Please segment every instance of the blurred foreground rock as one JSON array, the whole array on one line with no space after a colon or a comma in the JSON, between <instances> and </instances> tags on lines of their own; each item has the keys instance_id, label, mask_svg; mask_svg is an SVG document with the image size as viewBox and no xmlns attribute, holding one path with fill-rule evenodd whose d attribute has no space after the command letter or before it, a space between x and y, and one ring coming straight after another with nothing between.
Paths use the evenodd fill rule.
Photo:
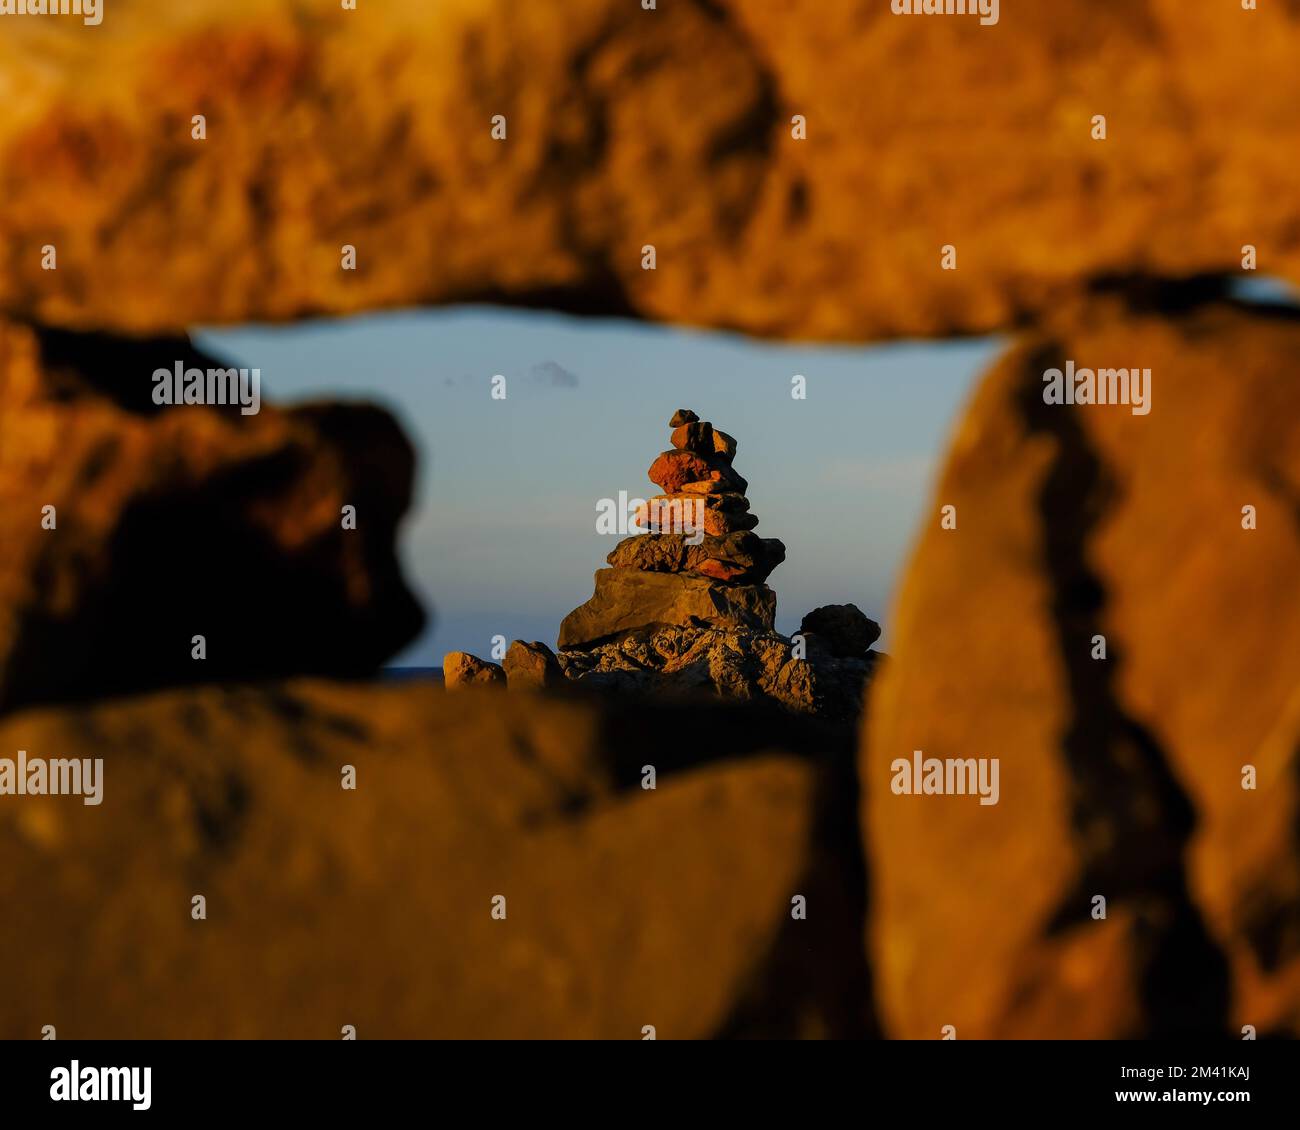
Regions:
<instances>
[{"instance_id":1,"label":"blurred foreground rock","mask_svg":"<svg viewBox=\"0 0 1300 1130\"><path fill-rule=\"evenodd\" d=\"M102 29L71 19L9 19L0 42L0 83L11 111L0 118L1 310L47 325L158 333L218 322L266 321L424 304L491 302L623 315L783 337L851 340L987 332L1019 326L1089 278L1237 273L1250 243L1263 271L1300 279L1300 174L1296 161L1300 9L1293 3L1186 3L1181 0L1006 0L999 23L891 15L889 2L671 0L648 12L633 0L568 0L561 6L505 0L391 0L346 11L334 0L136 0L111 5ZM57 247L58 270L43 270L44 247ZM340 269L344 246L356 249L356 270ZM205 138L192 136L194 114L205 115ZM1094 137L1096 114L1106 115L1106 140ZM940 269L948 246L958 269Z\"/></svg>"},{"instance_id":2,"label":"blurred foreground rock","mask_svg":"<svg viewBox=\"0 0 1300 1130\"><path fill-rule=\"evenodd\" d=\"M26 703L103 696L167 685L301 673L368 675L419 631L425 617L403 581L394 551L396 525L409 505L414 464L413 449L389 414L365 405L322 404L242 415L238 407L156 406L152 398L155 368L224 366L198 353L184 337L140 341L0 325L0 711ZM196 634L205 637L206 659L191 658ZM344 506L355 507L355 528L345 528Z\"/></svg>"},{"instance_id":3,"label":"blurred foreground rock","mask_svg":"<svg viewBox=\"0 0 1300 1130\"><path fill-rule=\"evenodd\" d=\"M0 994L0 1037L36 1039L48 1023L66 1038L220 1037L338 1039L345 1024L361 1038L433 1037L640 1038L649 1024L660 1039L718 1036L857 1036L871 1033L869 991L860 942L864 898L851 749L835 749L816 722L754 707L658 705L650 728L643 707L466 690L446 696L427 683L378 686L300 681L257 688L176 690L117 704L27 711L0 722L0 749L39 757L104 758L102 805L88 808L76 797L7 797L0 807L0 966L22 972L22 991ZM689 743L663 743L663 729L692 735ZM206 899L206 920L191 918L193 896ZM642 789L647 765L656 768L657 789ZM796 895L806 899L806 917L793 916ZM504 897L505 919L492 916L496 896ZM340 787L350 765L356 789Z\"/></svg>"},{"instance_id":4,"label":"blurred foreground rock","mask_svg":"<svg viewBox=\"0 0 1300 1130\"><path fill-rule=\"evenodd\" d=\"M1219 1032L1300 1033L1300 566L1300 318L1293 312L1211 303L1157 313L1102 300L1067 310L989 373L956 435L928 524L900 592L891 662L873 688L863 766L872 908L869 942L885 1028L893 1036L935 1038L950 1023L961 1037L1098 1038ZM890 763L917 750L936 757L1000 757L1001 803L983 808L971 797L893 795ZM1151 413L1135 416L1129 407L1046 405L1043 373L1072 359L1080 365L1150 367ZM941 530L937 510L956 506L957 529ZM1096 895L1108 900L1105 921L1093 918ZM1255 768L1257 789L1242 789L1247 766Z\"/></svg>"}]
</instances>

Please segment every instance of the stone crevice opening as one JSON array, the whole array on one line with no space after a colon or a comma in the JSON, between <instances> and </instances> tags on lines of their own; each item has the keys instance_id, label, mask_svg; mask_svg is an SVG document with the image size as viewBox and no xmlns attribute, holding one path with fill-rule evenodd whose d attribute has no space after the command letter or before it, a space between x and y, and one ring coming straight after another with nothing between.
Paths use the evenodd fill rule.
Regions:
<instances>
[{"instance_id":1,"label":"stone crevice opening","mask_svg":"<svg viewBox=\"0 0 1300 1130\"><path fill-rule=\"evenodd\" d=\"M1089 559L1090 542L1116 500L1116 486L1074 412L1045 404L1038 373L1065 364L1062 347L1046 341L1030 351L1020 404L1027 433L1052 437L1057 450L1038 497L1045 569L1052 588L1051 612L1069 688L1071 716L1060 747L1073 780L1073 825L1081 859L1077 887L1064 898L1049 927L1056 934L1088 920L1091 897L1100 893L1116 906L1130 902L1137 916L1140 958L1147 965L1141 983L1153 1035L1189 1031L1225 1032L1228 994L1227 962L1213 942L1188 892L1184 857L1195 826L1195 810L1153 732L1121 705L1114 685L1124 654L1106 623L1107 590ZM1108 659L1093 659L1093 639L1100 634L1108 638Z\"/></svg>"}]
</instances>

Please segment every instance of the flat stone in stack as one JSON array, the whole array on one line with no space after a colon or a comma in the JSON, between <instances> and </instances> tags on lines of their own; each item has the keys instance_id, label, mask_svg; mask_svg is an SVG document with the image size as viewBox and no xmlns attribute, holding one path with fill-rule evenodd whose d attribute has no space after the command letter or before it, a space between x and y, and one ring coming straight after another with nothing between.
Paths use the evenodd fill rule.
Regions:
<instances>
[{"instance_id":1,"label":"flat stone in stack","mask_svg":"<svg viewBox=\"0 0 1300 1130\"><path fill-rule=\"evenodd\" d=\"M694 573L719 580L747 584L761 584L784 559L784 546L775 539L764 539L746 530L738 530L719 536L706 535L699 545L690 544L691 539L680 535L650 534L625 539L608 555L607 562L616 568L635 569L649 572Z\"/></svg>"},{"instance_id":2,"label":"flat stone in stack","mask_svg":"<svg viewBox=\"0 0 1300 1130\"><path fill-rule=\"evenodd\" d=\"M774 626L776 595L767 585L735 585L685 573L647 572L631 568L606 568L595 574L596 591L590 600L566 616L561 625L558 643L560 650L589 646L636 629L671 625L771 631Z\"/></svg>"},{"instance_id":3,"label":"flat stone in stack","mask_svg":"<svg viewBox=\"0 0 1300 1130\"><path fill-rule=\"evenodd\" d=\"M697 491L733 491L743 495L747 489L747 481L737 474L724 456L715 452L700 453L696 451L675 448L661 454L652 465L648 473L650 479L666 493L671 494L684 490L686 484L694 485ZM716 483L714 487L704 487L704 483Z\"/></svg>"},{"instance_id":4,"label":"flat stone in stack","mask_svg":"<svg viewBox=\"0 0 1300 1130\"><path fill-rule=\"evenodd\" d=\"M744 495L733 493L718 493L700 494L684 492L679 494L656 496L637 508L635 519L637 525L650 530L671 530L679 528L673 524L688 520L698 526L701 517L696 507L703 504L702 520L705 534L719 539L733 532L752 530L759 522L756 515L748 513L749 503Z\"/></svg>"}]
</instances>

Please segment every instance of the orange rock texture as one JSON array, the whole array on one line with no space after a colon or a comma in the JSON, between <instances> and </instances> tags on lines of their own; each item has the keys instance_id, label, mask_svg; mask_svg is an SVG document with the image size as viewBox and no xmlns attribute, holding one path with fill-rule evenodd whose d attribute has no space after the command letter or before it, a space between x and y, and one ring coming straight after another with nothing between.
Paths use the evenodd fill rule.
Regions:
<instances>
[{"instance_id":1,"label":"orange rock texture","mask_svg":"<svg viewBox=\"0 0 1300 1130\"><path fill-rule=\"evenodd\" d=\"M884 1027L892 1035L933 1039L949 1023L961 1037L1086 1038L1219 1031L1300 1032L1300 849L1300 606L1293 595L1300 564L1300 385L1284 375L1300 348L1300 322L1292 313L1211 302L1174 314L1101 300L1063 310L990 372L961 424L893 615L893 659L873 686L862 764L872 903L869 943ZM938 757L1000 757L1001 803L982 808L971 797L893 795L889 766L917 750ZM1070 361L1152 368L1151 413L1137 416L1127 407L1046 405L1043 372ZM956 506L956 529L941 529L938 508ZM1107 899L1106 920L1095 917L1095 896Z\"/></svg>"},{"instance_id":2,"label":"orange rock texture","mask_svg":"<svg viewBox=\"0 0 1300 1130\"><path fill-rule=\"evenodd\" d=\"M824 751L782 749L797 734L779 718L758 719L722 708L664 708L661 724L686 728L708 748L667 752L639 717L577 702L472 689L444 696L423 685L382 688L298 680L255 688L178 690L116 704L18 713L0 723L0 750L104 760L102 804L88 807L75 797L29 797L0 807L1 961L23 971L21 992L6 992L0 1011L0 1037L31 1038L52 1023L61 1038L338 1038L347 1024L362 1038L643 1038L648 1025L660 1040L726 1035L853 1036L868 1030L865 974L857 938L862 889L847 792ZM658 764L656 789L642 789L644 759ZM805 920L791 917L797 895L812 908ZM195 917L194 896L204 896L206 917ZM342 787L348 766L355 771L355 790Z\"/></svg>"},{"instance_id":3,"label":"orange rock texture","mask_svg":"<svg viewBox=\"0 0 1300 1130\"><path fill-rule=\"evenodd\" d=\"M393 0L347 12L334 0L142 0L115 6L99 29L66 20L12 20L0 45L0 82L8 109L0 124L0 310L51 325L141 332L422 304L489 301L725 327L761 335L852 340L989 331L1021 324L1091 277L1237 272L1248 243L1268 273L1300 278L1295 105L1300 96L1300 12L1294 4L1188 4L1180 0L1004 0L998 25L892 16L885 1L668 0L651 12L625 0L568 0L562 8L504 0ZM956 271L940 270L942 248L956 248ZM58 270L41 270L44 247L56 247ZM341 270L344 246L356 248L356 271ZM206 117L206 140L194 140L194 115ZM1094 116L1106 117L1106 140L1094 140Z\"/></svg>"},{"instance_id":4,"label":"orange rock texture","mask_svg":"<svg viewBox=\"0 0 1300 1130\"><path fill-rule=\"evenodd\" d=\"M999 24L891 17L887 0L565 0L388 0L349 11L331 0L135 0L110 5L102 28L52 18L7 21L0 58L0 755L104 758L104 805L51 797L0 805L0 960L24 981L0 1000L0 1036L262 1036L561 1037L849 1036L1042 1038L1300 1034L1300 391L1296 314L1228 302L1224 282L1244 269L1300 281L1300 2L1003 0ZM610 569L576 643L627 637L591 654L564 697L542 644L506 656L510 681L546 694L491 694L508 672L462 655L449 666L459 689L289 680L367 675L414 636L423 618L394 561L394 532L410 500L413 450L387 413L336 404L260 412L160 409L148 399L153 368L193 359L188 328L470 302L609 314L785 339L853 340L1018 333L965 412L889 625L891 662L860 654L871 629L840 607L809 619L812 654L853 653L852 697L873 676L856 768L822 718L667 701L617 703L610 688L748 689L819 710L826 693L772 632L748 652L696 624L650 639L627 610L654 588L666 619L710 619L655 573ZM728 467L736 441L681 416L660 485L708 500L711 536L750 527ZM1043 372L1067 364L1151 369L1151 412L1045 402ZM1000 759L1000 800L895 794L893 765L914 755ZM747 614L772 627L771 592L753 585ZM685 595L710 602L732 564Z\"/></svg>"}]
</instances>

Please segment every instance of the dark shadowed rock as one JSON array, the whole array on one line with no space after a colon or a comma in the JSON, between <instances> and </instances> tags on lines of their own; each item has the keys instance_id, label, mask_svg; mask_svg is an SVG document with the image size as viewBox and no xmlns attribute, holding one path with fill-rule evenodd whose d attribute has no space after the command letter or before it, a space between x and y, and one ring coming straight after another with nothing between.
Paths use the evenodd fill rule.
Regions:
<instances>
[{"instance_id":1,"label":"dark shadowed rock","mask_svg":"<svg viewBox=\"0 0 1300 1130\"><path fill-rule=\"evenodd\" d=\"M745 531L737 531L719 539L713 539L715 543L695 567L697 572L716 579L736 584L755 584L763 582L785 558L785 545L778 539L764 539Z\"/></svg>"},{"instance_id":2,"label":"dark shadowed rock","mask_svg":"<svg viewBox=\"0 0 1300 1130\"><path fill-rule=\"evenodd\" d=\"M707 454L713 453L715 449L714 435L712 425L707 422L685 423L673 430L670 442L675 449Z\"/></svg>"},{"instance_id":3,"label":"dark shadowed rock","mask_svg":"<svg viewBox=\"0 0 1300 1130\"><path fill-rule=\"evenodd\" d=\"M504 671L510 690L533 689L552 689L565 683L563 674L553 652L544 643L536 641L529 643L517 639L510 645L503 662Z\"/></svg>"},{"instance_id":4,"label":"dark shadowed rock","mask_svg":"<svg viewBox=\"0 0 1300 1130\"><path fill-rule=\"evenodd\" d=\"M815 633L835 655L843 657L862 657L881 636L881 626L870 619L854 604L823 606L804 616L800 629L800 633Z\"/></svg>"},{"instance_id":5,"label":"dark shadowed rock","mask_svg":"<svg viewBox=\"0 0 1300 1130\"><path fill-rule=\"evenodd\" d=\"M721 457L729 461L734 457L737 449L737 441L726 433L714 428L713 436L714 450Z\"/></svg>"},{"instance_id":6,"label":"dark shadowed rock","mask_svg":"<svg viewBox=\"0 0 1300 1130\"><path fill-rule=\"evenodd\" d=\"M558 645L561 649L586 646L633 629L662 625L691 625L771 629L774 623L776 594L765 585L729 585L687 574L645 572L621 568L607 568L595 573L596 591L591 599L568 615L561 624Z\"/></svg>"},{"instance_id":7,"label":"dark shadowed rock","mask_svg":"<svg viewBox=\"0 0 1300 1130\"><path fill-rule=\"evenodd\" d=\"M154 369L225 367L181 338L144 341L0 325L0 710L34 702L80 699L207 680L254 679L297 672L362 675L373 671L418 632L425 618L401 575L394 551L396 526L409 505L414 463L412 448L389 413L363 405L318 404L284 411L262 403L257 414L242 414L238 406L157 406L152 401ZM204 636L206 659L191 658L195 635Z\"/></svg>"},{"instance_id":8,"label":"dark shadowed rock","mask_svg":"<svg viewBox=\"0 0 1300 1130\"><path fill-rule=\"evenodd\" d=\"M504 686L506 682L506 672L501 666L481 659L468 653L455 651L445 654L443 662L444 686L449 690L470 686Z\"/></svg>"},{"instance_id":9,"label":"dark shadowed rock","mask_svg":"<svg viewBox=\"0 0 1300 1130\"><path fill-rule=\"evenodd\" d=\"M696 413L688 409L678 409L673 415L669 422L669 428L676 429L684 425L698 423L700 419Z\"/></svg>"}]
</instances>

